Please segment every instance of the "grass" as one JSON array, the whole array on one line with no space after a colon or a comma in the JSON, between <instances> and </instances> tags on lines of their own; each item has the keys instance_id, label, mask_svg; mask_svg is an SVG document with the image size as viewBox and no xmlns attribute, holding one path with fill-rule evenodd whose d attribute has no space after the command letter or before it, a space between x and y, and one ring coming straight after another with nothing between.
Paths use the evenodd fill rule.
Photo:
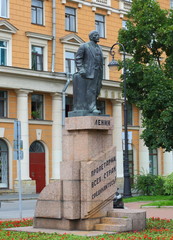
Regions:
<instances>
[{"instance_id":1,"label":"grass","mask_svg":"<svg viewBox=\"0 0 173 240\"><path fill-rule=\"evenodd\" d=\"M125 198L123 199L124 203L134 202L143 201L156 201L165 200L163 201L173 200L173 196L166 196L162 195L158 195L156 196L138 196L129 198Z\"/></svg>"},{"instance_id":2,"label":"grass","mask_svg":"<svg viewBox=\"0 0 173 240\"><path fill-rule=\"evenodd\" d=\"M167 206L173 206L173 200L164 200L166 201L163 200L161 201L154 201L154 202L142 205L140 206L154 206L158 207Z\"/></svg>"},{"instance_id":3,"label":"grass","mask_svg":"<svg viewBox=\"0 0 173 240\"><path fill-rule=\"evenodd\" d=\"M4 230L4 228L16 227L21 226L31 226L32 224L32 219L25 219L21 221L1 221L0 224L0 240L35 240L42 240L46 239L57 240L126 240L147 239L168 240L168 239L173 240L173 220L169 220L157 218L149 218L151 219L147 219L147 227L144 231L136 232L138 231L132 232L127 232L110 235L111 234L106 234L98 236L92 237L84 237L68 234L62 234L62 235L55 233L51 234L41 233L42 232L34 233L20 232Z\"/></svg>"}]
</instances>

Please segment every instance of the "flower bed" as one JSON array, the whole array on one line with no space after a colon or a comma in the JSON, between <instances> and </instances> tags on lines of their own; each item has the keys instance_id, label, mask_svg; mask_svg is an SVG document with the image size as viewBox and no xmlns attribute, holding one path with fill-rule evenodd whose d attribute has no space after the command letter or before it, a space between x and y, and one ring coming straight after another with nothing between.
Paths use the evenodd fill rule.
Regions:
<instances>
[{"instance_id":1,"label":"flower bed","mask_svg":"<svg viewBox=\"0 0 173 240\"><path fill-rule=\"evenodd\" d=\"M20 240L33 239L42 240L46 239L59 240L67 240L65 239L72 240L123 240L130 239L128 240L147 239L168 240L168 239L173 240L173 220L162 219L152 217L154 218L147 219L147 226L146 230L138 232L137 231L131 232L127 232L110 235L111 234L106 234L98 236L92 237L84 237L73 235L66 234L66 233L61 235L56 233L50 234L38 232L39 233L34 233L22 232L3 230L5 228L32 226L33 222L32 223L32 219L27 219L12 221L0 221L0 240Z\"/></svg>"}]
</instances>

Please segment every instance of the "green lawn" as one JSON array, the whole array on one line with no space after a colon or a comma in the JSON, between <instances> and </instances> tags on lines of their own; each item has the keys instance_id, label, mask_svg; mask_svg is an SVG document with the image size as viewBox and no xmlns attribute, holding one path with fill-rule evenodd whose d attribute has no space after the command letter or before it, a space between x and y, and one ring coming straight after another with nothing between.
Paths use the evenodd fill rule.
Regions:
<instances>
[{"instance_id":1,"label":"green lawn","mask_svg":"<svg viewBox=\"0 0 173 240\"><path fill-rule=\"evenodd\" d=\"M156 218L149 218L151 219L147 219L147 226L146 230L139 232L131 232L115 234L112 235L106 234L100 236L90 237L84 237L66 234L61 235L56 233L52 234L48 234L39 232L40 233L32 233L20 232L4 230L4 228L16 227L23 226L31 226L32 224L32 220L30 219L25 219L21 221L6 221L0 222L0 240L27 240L27 239L31 240L35 239L36 240L42 240L46 239L57 240L107 240L123 240L130 239L128 240L141 239L149 239L166 240L171 239L173 240L173 220L168 220Z\"/></svg>"},{"instance_id":2,"label":"green lawn","mask_svg":"<svg viewBox=\"0 0 173 240\"><path fill-rule=\"evenodd\" d=\"M123 198L124 203L132 202L145 201L158 201L163 200L167 201L169 200L173 200L173 196L166 196L162 195L158 195L156 196L139 196L127 198Z\"/></svg>"},{"instance_id":3,"label":"green lawn","mask_svg":"<svg viewBox=\"0 0 173 240\"><path fill-rule=\"evenodd\" d=\"M163 200L159 201L154 201L154 202L142 205L140 206L154 206L158 207L169 206L173 206L173 200Z\"/></svg>"}]
</instances>

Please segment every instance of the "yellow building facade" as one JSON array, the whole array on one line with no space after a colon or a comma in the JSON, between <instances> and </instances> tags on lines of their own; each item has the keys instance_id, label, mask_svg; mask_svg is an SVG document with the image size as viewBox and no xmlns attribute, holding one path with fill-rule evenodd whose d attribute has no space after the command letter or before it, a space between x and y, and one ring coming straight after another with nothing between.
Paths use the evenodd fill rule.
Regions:
<instances>
[{"instance_id":1,"label":"yellow building facade","mask_svg":"<svg viewBox=\"0 0 173 240\"><path fill-rule=\"evenodd\" d=\"M21 123L21 138L23 142L23 157L21 165L22 193L29 193L39 192L50 182L60 178L59 167L62 160L62 134L64 118L68 111L72 109L72 74L76 71L74 62L75 54L80 45L88 40L88 33L96 28L100 34L100 44L102 48L104 57L104 80L98 103L102 113L111 115L114 120L114 141L117 151L117 179L121 188L123 184L123 148L124 144L123 135L123 102L120 85L120 73L109 71L108 64L111 59L109 52L112 45L118 40L118 30L124 26L127 13L131 5L131 0L57 0L1 0L0 5L0 193L18 191L18 161L14 159L13 153L14 127L14 121L18 119ZM134 175L141 172L166 175L173 171L172 153L164 153L160 150L150 151L139 137L142 131L140 124L140 113L134 105L129 107L128 129L129 133L129 155L130 173ZM160 0L161 7L166 9L170 8L170 0ZM114 58L121 59L121 55L117 50ZM64 87L69 80L69 87L64 92ZM63 99L66 94L66 108Z\"/></svg>"}]
</instances>

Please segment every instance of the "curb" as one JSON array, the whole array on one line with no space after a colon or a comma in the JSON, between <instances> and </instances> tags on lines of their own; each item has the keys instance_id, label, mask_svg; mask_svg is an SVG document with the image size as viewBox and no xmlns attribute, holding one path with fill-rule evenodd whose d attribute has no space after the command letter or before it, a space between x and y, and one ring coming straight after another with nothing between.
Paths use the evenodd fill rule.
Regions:
<instances>
[{"instance_id":1,"label":"curb","mask_svg":"<svg viewBox=\"0 0 173 240\"><path fill-rule=\"evenodd\" d=\"M173 206L141 206L141 208L173 208Z\"/></svg>"}]
</instances>

